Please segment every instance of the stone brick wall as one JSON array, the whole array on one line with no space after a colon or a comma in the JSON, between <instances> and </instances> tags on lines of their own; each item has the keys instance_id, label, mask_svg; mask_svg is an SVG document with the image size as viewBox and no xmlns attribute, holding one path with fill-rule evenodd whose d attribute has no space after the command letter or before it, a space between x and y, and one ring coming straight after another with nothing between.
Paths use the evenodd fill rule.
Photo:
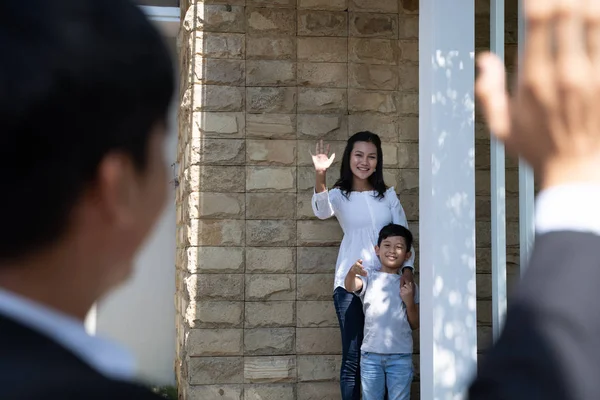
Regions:
<instances>
[{"instance_id":1,"label":"stone brick wall","mask_svg":"<svg viewBox=\"0 0 600 400\"><path fill-rule=\"evenodd\" d=\"M379 133L384 143L385 181L396 188L418 241L418 0L189 0L181 2L183 26L179 39L182 93L179 120L179 184L177 196L177 325L178 333L176 370L182 399L326 400L339 398L340 337L332 301L333 273L341 232L336 220L318 221L312 215L310 201L315 177L309 154L317 139L324 139L338 155L327 179L330 186L339 172L339 162L346 139L354 132L366 129ZM491 311L489 179L489 140L481 122L477 133L478 325L482 352L490 336ZM514 163L508 163L507 184L511 272L518 261L518 231L515 220L517 182ZM476 19L478 48L489 46L489 3L479 0ZM416 334L414 397L418 398L419 338Z\"/></svg>"}]
</instances>

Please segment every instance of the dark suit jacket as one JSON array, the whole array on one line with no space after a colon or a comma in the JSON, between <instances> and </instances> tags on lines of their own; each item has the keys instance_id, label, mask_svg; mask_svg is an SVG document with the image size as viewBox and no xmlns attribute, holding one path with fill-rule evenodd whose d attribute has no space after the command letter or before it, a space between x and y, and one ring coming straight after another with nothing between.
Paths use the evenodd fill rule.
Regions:
<instances>
[{"instance_id":1,"label":"dark suit jacket","mask_svg":"<svg viewBox=\"0 0 600 400\"><path fill-rule=\"evenodd\" d=\"M470 388L469 395L470 400L600 400L600 236L573 232L554 232L537 237L530 263L514 299L508 309L504 330L495 345L484 358L480 366L478 376Z\"/></svg>"},{"instance_id":2,"label":"dark suit jacket","mask_svg":"<svg viewBox=\"0 0 600 400\"><path fill-rule=\"evenodd\" d=\"M65 399L98 400L102 399L155 400L161 399L147 389L136 385L109 379L97 372L71 352L49 338L10 319L0 315L0 400L32 400L45 399L52 400Z\"/></svg>"}]
</instances>

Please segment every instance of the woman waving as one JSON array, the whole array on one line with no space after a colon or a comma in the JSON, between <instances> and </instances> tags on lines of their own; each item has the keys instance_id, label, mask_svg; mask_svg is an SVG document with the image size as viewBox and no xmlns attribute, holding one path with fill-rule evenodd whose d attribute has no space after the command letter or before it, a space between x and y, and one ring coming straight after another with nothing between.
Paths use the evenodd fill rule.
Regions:
<instances>
[{"instance_id":1,"label":"woman waving","mask_svg":"<svg viewBox=\"0 0 600 400\"><path fill-rule=\"evenodd\" d=\"M360 349L363 337L364 315L360 299L352 293L345 290L344 281L349 269L357 260L361 259L366 269L379 269L380 265L374 249L380 229L391 222L407 227L406 216L393 187L387 188L383 178L383 155L379 136L369 131L363 131L355 134L349 138L342 159L340 176L331 190L326 190L326 172L333 162L335 155L329 155L329 149L325 150L322 141L317 144L317 152L312 157L316 173L315 191L312 201L312 206L315 216L321 219L327 219L335 215L344 233L336 264L333 298L342 336L342 362L340 376L342 400L360 400ZM402 270L403 280L413 282L414 250L410 260L406 262Z\"/></svg>"}]
</instances>

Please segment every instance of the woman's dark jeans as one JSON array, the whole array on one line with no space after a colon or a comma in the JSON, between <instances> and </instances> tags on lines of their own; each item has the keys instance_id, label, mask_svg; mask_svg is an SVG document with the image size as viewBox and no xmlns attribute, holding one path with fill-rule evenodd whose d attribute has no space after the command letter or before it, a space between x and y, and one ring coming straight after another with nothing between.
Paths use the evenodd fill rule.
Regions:
<instances>
[{"instance_id":1,"label":"woman's dark jeans","mask_svg":"<svg viewBox=\"0 0 600 400\"><path fill-rule=\"evenodd\" d=\"M341 400L359 400L361 391L360 386L360 350L363 339L364 321L364 314L361 300L352 293L348 292L343 288L337 287L334 292L333 298L341 332L342 344L342 362L340 374Z\"/></svg>"}]
</instances>

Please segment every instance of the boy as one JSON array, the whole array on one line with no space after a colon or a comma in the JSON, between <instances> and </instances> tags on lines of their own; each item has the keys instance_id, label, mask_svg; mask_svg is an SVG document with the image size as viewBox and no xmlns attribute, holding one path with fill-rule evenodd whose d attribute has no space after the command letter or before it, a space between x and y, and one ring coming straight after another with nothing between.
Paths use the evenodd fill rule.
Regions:
<instances>
[{"instance_id":1,"label":"boy","mask_svg":"<svg viewBox=\"0 0 600 400\"><path fill-rule=\"evenodd\" d=\"M410 396L410 388L413 376L412 359L413 344L412 339L412 330L419 328L418 288L410 282L400 287L401 276L397 273L409 257L413 239L411 232L401 225L389 224L380 231L375 251L381 261L381 271L366 271L362 265L362 260L358 260L351 268L345 279L346 290L357 294L362 299L365 317L364 337L361 348L361 362L362 400L383 400L387 386L389 400L408 400Z\"/></svg>"}]
</instances>

